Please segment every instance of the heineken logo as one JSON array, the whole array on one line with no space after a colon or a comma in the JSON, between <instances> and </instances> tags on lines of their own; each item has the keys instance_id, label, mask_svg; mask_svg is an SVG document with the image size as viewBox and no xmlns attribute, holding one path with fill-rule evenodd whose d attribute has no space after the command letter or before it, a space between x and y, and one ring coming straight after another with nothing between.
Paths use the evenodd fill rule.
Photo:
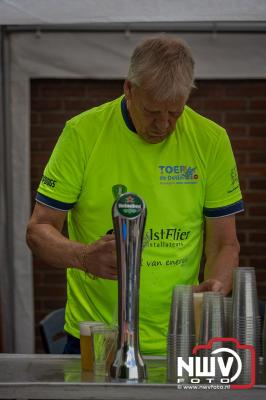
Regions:
<instances>
[{"instance_id":1,"label":"heineken logo","mask_svg":"<svg viewBox=\"0 0 266 400\"><path fill-rule=\"evenodd\" d=\"M117 201L117 209L118 211L122 216L132 218L138 216L141 212L144 207L144 206L143 202L141 198L134 194L130 194L126 193L128 194L122 194Z\"/></svg>"}]
</instances>

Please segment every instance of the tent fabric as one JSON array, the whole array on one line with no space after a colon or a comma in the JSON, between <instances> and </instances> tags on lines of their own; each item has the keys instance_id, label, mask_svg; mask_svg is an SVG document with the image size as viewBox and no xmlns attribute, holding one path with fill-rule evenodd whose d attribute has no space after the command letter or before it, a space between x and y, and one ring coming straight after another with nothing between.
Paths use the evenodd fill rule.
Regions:
<instances>
[{"instance_id":1,"label":"tent fabric","mask_svg":"<svg viewBox=\"0 0 266 400\"><path fill-rule=\"evenodd\" d=\"M1 171L0 215L1 275L6 273L7 284L1 280L1 299L8 290L11 298L1 306L5 308L4 336L13 335L9 339L8 352L29 353L34 352L34 321L31 254L25 243L25 229L30 213L30 79L35 78L65 78L122 79L126 76L130 54L139 40L154 33L120 32L37 32L5 32L5 55L8 49L8 57L2 57L1 72L5 69L10 74L4 76L6 90L2 99L5 105L0 110L1 121L4 112L10 114L5 116L8 123L1 127L1 142L6 145L7 155L1 159ZM130 2L126 0L87 1L51 0L42 1L24 0L0 0L0 24L40 24L98 22L108 23L134 21L171 21L176 20L180 21L235 20L262 20L265 15L264 0L244 1L235 1L224 0L222 10L216 7L221 2L188 0L181 2L166 0L138 0ZM191 46L196 62L196 78L201 79L223 79L266 78L266 56L265 51L266 33L195 33L179 34ZM3 183L8 175L8 194ZM8 236L3 228L9 225ZM10 286L13 290L10 295Z\"/></svg>"},{"instance_id":2,"label":"tent fabric","mask_svg":"<svg viewBox=\"0 0 266 400\"><path fill-rule=\"evenodd\" d=\"M102 23L113 23L154 22L219 21L261 21L266 19L266 9L264 0L215 0L185 0L181 1L167 0L74 0L0 0L0 25L53 24L79 24Z\"/></svg>"},{"instance_id":3,"label":"tent fabric","mask_svg":"<svg viewBox=\"0 0 266 400\"><path fill-rule=\"evenodd\" d=\"M36 34L32 33L15 34L11 35L11 64L21 75L25 73L32 78L37 77L68 77L77 78L86 77L104 79L120 79L126 76L129 58L135 46L142 38L152 36L152 33L62 33L36 32ZM177 35L189 44L196 61L196 78L201 79L226 79L263 78L266 74L266 54L264 50L266 43L266 34L243 34L237 33L233 34L219 33L184 33Z\"/></svg>"}]
</instances>

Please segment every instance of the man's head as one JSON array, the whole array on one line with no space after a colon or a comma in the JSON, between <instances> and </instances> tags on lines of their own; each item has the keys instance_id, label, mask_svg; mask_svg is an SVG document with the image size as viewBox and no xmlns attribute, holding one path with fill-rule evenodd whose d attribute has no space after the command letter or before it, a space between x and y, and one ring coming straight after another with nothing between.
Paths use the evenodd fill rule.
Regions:
<instances>
[{"instance_id":1,"label":"man's head","mask_svg":"<svg viewBox=\"0 0 266 400\"><path fill-rule=\"evenodd\" d=\"M181 114L193 86L194 72L194 61L188 47L180 40L165 36L160 36L148 39L137 46L132 55L128 75L124 85L124 90L128 109L138 134L146 141L150 143L159 143L172 133L175 127L176 121Z\"/></svg>"}]
</instances>

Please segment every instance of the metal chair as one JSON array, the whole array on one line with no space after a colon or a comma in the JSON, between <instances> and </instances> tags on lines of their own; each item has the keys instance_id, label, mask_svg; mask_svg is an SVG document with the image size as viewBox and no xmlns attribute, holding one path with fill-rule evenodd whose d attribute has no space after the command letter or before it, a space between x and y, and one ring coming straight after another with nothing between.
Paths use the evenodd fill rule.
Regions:
<instances>
[{"instance_id":1,"label":"metal chair","mask_svg":"<svg viewBox=\"0 0 266 400\"><path fill-rule=\"evenodd\" d=\"M44 349L46 353L53 354L62 354L67 340L66 338L66 334L63 329L64 325L65 308L60 308L48 314L44 319L40 321L39 326L42 340Z\"/></svg>"}]
</instances>

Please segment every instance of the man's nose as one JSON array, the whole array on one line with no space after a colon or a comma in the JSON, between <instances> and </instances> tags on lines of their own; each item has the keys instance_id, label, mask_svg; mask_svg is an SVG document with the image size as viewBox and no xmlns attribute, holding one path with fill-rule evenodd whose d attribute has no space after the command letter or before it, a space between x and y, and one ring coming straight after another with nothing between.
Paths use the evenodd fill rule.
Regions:
<instances>
[{"instance_id":1,"label":"man's nose","mask_svg":"<svg viewBox=\"0 0 266 400\"><path fill-rule=\"evenodd\" d=\"M159 129L163 130L167 129L170 125L170 120L169 115L168 113L164 113L164 114L159 115L156 122Z\"/></svg>"}]
</instances>

